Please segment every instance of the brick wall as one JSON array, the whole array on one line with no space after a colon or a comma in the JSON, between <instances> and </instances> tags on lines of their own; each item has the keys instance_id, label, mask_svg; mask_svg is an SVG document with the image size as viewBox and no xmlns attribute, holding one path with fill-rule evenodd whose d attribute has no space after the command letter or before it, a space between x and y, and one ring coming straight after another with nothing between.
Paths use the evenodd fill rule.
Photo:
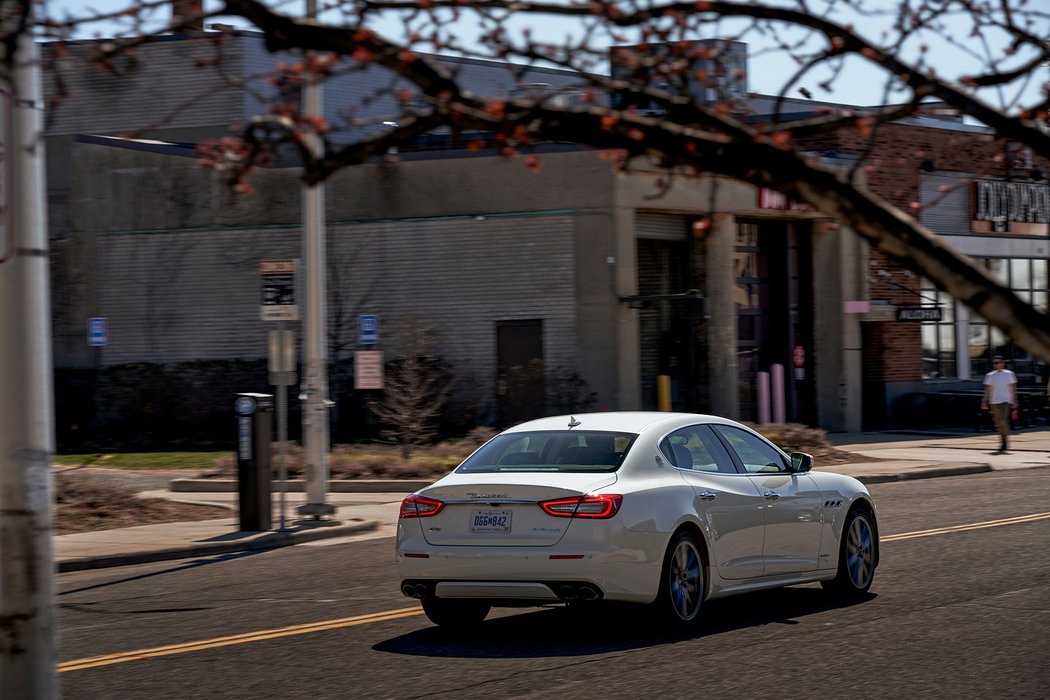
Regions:
<instances>
[{"instance_id":1,"label":"brick wall","mask_svg":"<svg viewBox=\"0 0 1050 700\"><path fill-rule=\"evenodd\" d=\"M867 133L855 128L807 140L799 148L820 152L835 150L845 155L865 157L865 174L871 190L897 207L914 215L918 213L920 177L924 161L932 161L937 170L969 173L975 176L1004 177L1007 148L1005 141L984 133L895 123L882 125ZM864 352L864 373L866 381L897 382L921 380L921 324L869 321ZM918 306L919 277L895 263L880 251L872 249L869 261L870 298L899 306ZM1050 174L1050 160L1035 158L1032 166Z\"/></svg>"}]
</instances>

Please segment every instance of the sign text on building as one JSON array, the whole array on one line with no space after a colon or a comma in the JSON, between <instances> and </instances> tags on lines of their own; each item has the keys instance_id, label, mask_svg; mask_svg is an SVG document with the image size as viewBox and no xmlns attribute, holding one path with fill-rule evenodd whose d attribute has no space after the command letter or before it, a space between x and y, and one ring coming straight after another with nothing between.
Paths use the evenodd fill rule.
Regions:
<instances>
[{"instance_id":1,"label":"sign text on building","mask_svg":"<svg viewBox=\"0 0 1050 700\"><path fill-rule=\"evenodd\" d=\"M942 313L940 307L899 307L897 310L897 321L942 321Z\"/></svg>"},{"instance_id":2,"label":"sign text on building","mask_svg":"<svg viewBox=\"0 0 1050 700\"><path fill-rule=\"evenodd\" d=\"M979 180L974 183L973 196L973 214L972 231L979 233L1010 233L1016 235L1047 235L1050 230L1050 185L1044 182L1014 182L987 180Z\"/></svg>"},{"instance_id":3,"label":"sign text on building","mask_svg":"<svg viewBox=\"0 0 1050 700\"><path fill-rule=\"evenodd\" d=\"M768 188L758 188L758 200L757 204L759 209L797 211L814 211L813 207L807 203L790 199L782 193Z\"/></svg>"}]
</instances>

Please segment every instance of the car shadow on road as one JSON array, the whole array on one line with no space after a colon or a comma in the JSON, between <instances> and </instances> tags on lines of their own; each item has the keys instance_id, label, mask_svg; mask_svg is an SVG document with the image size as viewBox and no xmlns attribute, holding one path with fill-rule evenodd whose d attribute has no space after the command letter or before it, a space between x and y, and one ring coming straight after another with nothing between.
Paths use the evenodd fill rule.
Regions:
<instances>
[{"instance_id":1,"label":"car shadow on road","mask_svg":"<svg viewBox=\"0 0 1050 700\"><path fill-rule=\"evenodd\" d=\"M678 642L771 624L796 625L801 617L853 606L877 598L872 592L855 599L836 598L815 587L795 587L755 593L707 602L699 626L682 629L663 623L649 606L604 604L584 612L556 606L490 619L472 630L450 630L428 625L422 629L381 642L373 646L376 651L402 655L460 658L516 658L578 656L621 651Z\"/></svg>"}]
</instances>

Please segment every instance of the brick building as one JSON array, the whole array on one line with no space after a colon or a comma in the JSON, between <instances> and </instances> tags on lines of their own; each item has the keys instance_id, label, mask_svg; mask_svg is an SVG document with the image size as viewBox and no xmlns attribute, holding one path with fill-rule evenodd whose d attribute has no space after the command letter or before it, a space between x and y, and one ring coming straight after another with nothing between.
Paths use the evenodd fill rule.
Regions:
<instances>
[{"instance_id":1,"label":"brick building","mask_svg":"<svg viewBox=\"0 0 1050 700\"><path fill-rule=\"evenodd\" d=\"M1038 309L1047 312L1047 260L1050 249L1050 189L1046 177L1050 164L956 116L940 118L913 118L879 126L873 134L852 130L807 142L814 151L846 157L867 153L865 172L869 189L899 208L916 214L924 225L941 236L957 250L971 256ZM878 251L869 252L868 295L873 309L863 324L865 419L866 427L900 427L974 422L979 400L975 399L993 354L1005 355L1033 409L1042 402L1047 374L1045 366L931 284L899 266ZM1004 208L1000 222L988 222L977 203L979 188L1000 188L1007 183L1021 189L1027 205ZM926 321L898 320L897 309L930 309L913 315Z\"/></svg>"}]
</instances>

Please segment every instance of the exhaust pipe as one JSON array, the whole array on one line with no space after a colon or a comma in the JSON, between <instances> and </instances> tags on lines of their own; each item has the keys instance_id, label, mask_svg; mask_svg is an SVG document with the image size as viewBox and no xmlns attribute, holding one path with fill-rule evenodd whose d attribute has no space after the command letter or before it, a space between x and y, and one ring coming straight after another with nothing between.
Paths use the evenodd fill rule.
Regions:
<instances>
[{"instance_id":1,"label":"exhaust pipe","mask_svg":"<svg viewBox=\"0 0 1050 700\"><path fill-rule=\"evenodd\" d=\"M565 601L575 601L578 596L577 591L573 587L567 586L562 586L558 592L559 598Z\"/></svg>"},{"instance_id":2,"label":"exhaust pipe","mask_svg":"<svg viewBox=\"0 0 1050 700\"><path fill-rule=\"evenodd\" d=\"M582 601L594 601L600 596L597 590L590 586L585 585L580 588L579 594Z\"/></svg>"},{"instance_id":3,"label":"exhaust pipe","mask_svg":"<svg viewBox=\"0 0 1050 700\"><path fill-rule=\"evenodd\" d=\"M422 599L426 598L430 596L430 591L427 585L423 584L416 584L414 588L414 597Z\"/></svg>"},{"instance_id":4,"label":"exhaust pipe","mask_svg":"<svg viewBox=\"0 0 1050 700\"><path fill-rule=\"evenodd\" d=\"M402 593L406 596L414 598L418 596L415 590L411 584L406 583L401 586Z\"/></svg>"}]
</instances>

